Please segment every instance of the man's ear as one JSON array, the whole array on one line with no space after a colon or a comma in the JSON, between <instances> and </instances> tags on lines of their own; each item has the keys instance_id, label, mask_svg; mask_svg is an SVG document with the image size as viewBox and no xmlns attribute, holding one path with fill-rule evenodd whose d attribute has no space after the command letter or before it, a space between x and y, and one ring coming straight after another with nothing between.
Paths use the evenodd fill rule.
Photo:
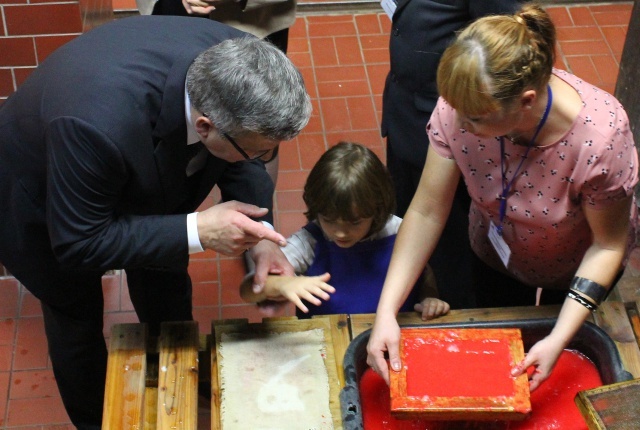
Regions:
<instances>
[{"instance_id":1,"label":"man's ear","mask_svg":"<svg viewBox=\"0 0 640 430\"><path fill-rule=\"evenodd\" d=\"M201 115L196 118L195 123L195 127L198 134L205 140L209 135L211 133L217 132L217 129L210 119L203 115Z\"/></svg>"}]
</instances>

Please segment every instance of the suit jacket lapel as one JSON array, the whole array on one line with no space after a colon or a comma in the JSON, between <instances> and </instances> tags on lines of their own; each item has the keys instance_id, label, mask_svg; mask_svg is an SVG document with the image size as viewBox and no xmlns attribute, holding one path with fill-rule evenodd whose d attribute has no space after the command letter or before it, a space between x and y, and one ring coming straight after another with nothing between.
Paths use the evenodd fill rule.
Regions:
<instances>
[{"instance_id":1,"label":"suit jacket lapel","mask_svg":"<svg viewBox=\"0 0 640 430\"><path fill-rule=\"evenodd\" d=\"M194 57L184 56L179 58L175 61L167 75L165 86L162 95L162 102L160 110L152 136L157 139L162 139L166 136L175 134L177 128L183 127L184 131L182 139L186 139L185 111L185 84L187 71Z\"/></svg>"},{"instance_id":2,"label":"suit jacket lapel","mask_svg":"<svg viewBox=\"0 0 640 430\"><path fill-rule=\"evenodd\" d=\"M187 197L186 170L187 161L186 138L186 128L183 130L179 129L173 134L159 140L156 145L154 154L159 178L163 191L165 211L168 213L174 212L175 208L181 206Z\"/></svg>"},{"instance_id":3,"label":"suit jacket lapel","mask_svg":"<svg viewBox=\"0 0 640 430\"><path fill-rule=\"evenodd\" d=\"M174 213L178 208L182 208L187 202L193 198L193 185L187 183L186 170L187 162L187 132L185 120L185 100L184 96L186 75L188 68L193 60L193 56L186 55L179 58L175 61L167 76L165 87L163 91L162 105L152 135L156 146L154 153L159 177L163 190L165 209L167 213Z\"/></svg>"},{"instance_id":4,"label":"suit jacket lapel","mask_svg":"<svg viewBox=\"0 0 640 430\"><path fill-rule=\"evenodd\" d=\"M209 194L211 190L225 170L229 163L210 154L208 154L205 167L188 179L186 175L187 157L187 149L183 139L177 139L173 136L169 136L157 143L154 154L163 191L164 197L165 210L169 213L192 211L196 209Z\"/></svg>"}]
</instances>

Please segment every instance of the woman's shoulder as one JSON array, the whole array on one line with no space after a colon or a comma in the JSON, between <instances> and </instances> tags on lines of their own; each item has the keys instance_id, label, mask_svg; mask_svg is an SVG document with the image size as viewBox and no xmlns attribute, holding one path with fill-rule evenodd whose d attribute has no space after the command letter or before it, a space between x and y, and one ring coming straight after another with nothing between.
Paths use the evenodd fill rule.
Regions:
<instances>
[{"instance_id":1,"label":"woman's shoulder","mask_svg":"<svg viewBox=\"0 0 640 430\"><path fill-rule=\"evenodd\" d=\"M605 106L611 106L611 109L616 109L620 107L620 102L612 94L601 88L584 80L580 77L572 74L565 70L553 68L553 75L560 79L573 88L579 95L582 101L583 106L585 110L589 110L598 111L598 108ZM607 110L603 112L607 115Z\"/></svg>"},{"instance_id":2,"label":"woman's shoulder","mask_svg":"<svg viewBox=\"0 0 640 430\"><path fill-rule=\"evenodd\" d=\"M600 143L607 145L619 139L613 138L610 142L610 137L619 135L621 130L628 128L628 118L621 104L613 95L602 89L585 81L579 77L563 70L554 69L554 76L559 78L576 91L580 98L581 107L570 133L571 139L584 139L586 144L592 143L596 145ZM599 136L605 139L594 139L594 136Z\"/></svg>"}]
</instances>

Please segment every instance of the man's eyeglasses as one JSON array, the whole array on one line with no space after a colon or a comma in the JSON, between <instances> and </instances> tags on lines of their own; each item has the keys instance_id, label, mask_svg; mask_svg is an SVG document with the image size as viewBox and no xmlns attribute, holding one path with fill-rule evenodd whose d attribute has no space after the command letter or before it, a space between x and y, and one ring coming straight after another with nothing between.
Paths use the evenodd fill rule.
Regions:
<instances>
[{"instance_id":1,"label":"man's eyeglasses","mask_svg":"<svg viewBox=\"0 0 640 430\"><path fill-rule=\"evenodd\" d=\"M279 147L279 145L272 149L263 151L257 155L253 157L249 157L249 155L237 144L233 138L226 133L222 133L223 137L230 142L233 147L243 156L245 160L260 160L264 162L269 162L273 160L277 156ZM271 150L272 152L271 156L267 159L261 159L270 152Z\"/></svg>"}]
</instances>

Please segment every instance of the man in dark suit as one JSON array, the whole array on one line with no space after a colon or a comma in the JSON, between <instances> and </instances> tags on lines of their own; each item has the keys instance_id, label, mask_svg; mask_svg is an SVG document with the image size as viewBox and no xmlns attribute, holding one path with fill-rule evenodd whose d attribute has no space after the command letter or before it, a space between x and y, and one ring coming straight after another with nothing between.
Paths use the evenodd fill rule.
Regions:
<instances>
[{"instance_id":1,"label":"man in dark suit","mask_svg":"<svg viewBox=\"0 0 640 430\"><path fill-rule=\"evenodd\" d=\"M390 37L390 71L387 77L383 97L382 136L387 138L387 164L396 188L397 206L396 215L404 217L417 188L425 161L429 142L425 129L438 98L436 79L437 67L441 56L455 34L473 20L488 14L509 13L517 10L522 0L441 0L397 0ZM439 242L429 262L434 274L440 298L450 304L453 309L476 307L472 285L474 255L470 247L468 233L468 217L470 198L462 182L458 187L449 218Z\"/></svg>"},{"instance_id":2,"label":"man in dark suit","mask_svg":"<svg viewBox=\"0 0 640 430\"><path fill-rule=\"evenodd\" d=\"M149 323L151 333L157 333L160 321L191 320L191 282L187 273L189 254L206 249L237 256L249 248L258 267L254 283L261 286L270 270L294 274L278 246L286 242L282 236L253 218L269 217L273 187L261 163L252 160L272 158L280 141L291 139L306 125L312 109L300 73L276 47L218 22L177 17L142 17L113 21L84 34L54 52L0 108L0 261L41 301L49 349L56 379L66 408L74 424L81 429L100 429L107 353L102 331L103 311L101 276L106 270L125 268L132 301L140 320ZM214 185L218 185L225 203L194 213Z\"/></svg>"}]
</instances>

